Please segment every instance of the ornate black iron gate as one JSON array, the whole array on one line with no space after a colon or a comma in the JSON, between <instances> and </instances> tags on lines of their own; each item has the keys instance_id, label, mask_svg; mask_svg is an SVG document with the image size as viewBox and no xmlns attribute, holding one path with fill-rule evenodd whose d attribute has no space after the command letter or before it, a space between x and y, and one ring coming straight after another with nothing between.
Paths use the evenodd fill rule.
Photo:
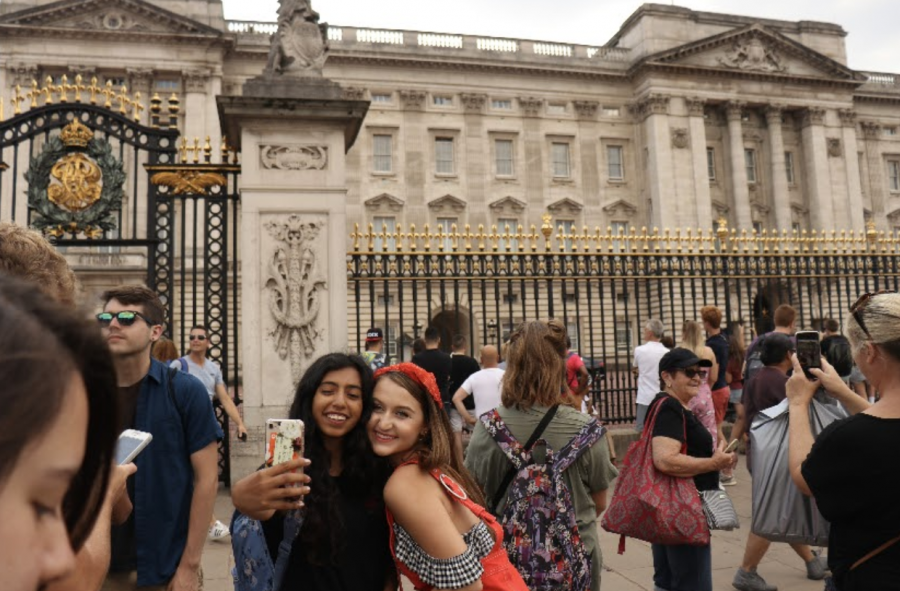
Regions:
<instances>
[{"instance_id":1,"label":"ornate black iron gate","mask_svg":"<svg viewBox=\"0 0 900 591\"><path fill-rule=\"evenodd\" d=\"M79 76L72 81L47 79L42 86L35 81L27 92L16 86L12 101L14 117L0 123L0 219L40 229L66 256L83 280L89 276L93 285L110 285L123 278L142 280L158 292L167 310L166 333L185 354L188 332L193 325L207 326L211 342L210 357L220 364L239 404L238 259L239 165L227 147L215 148L195 138L190 146L178 131L180 103L174 94L165 102L154 95L147 110L139 93L130 94L125 87L98 86L96 78L87 83ZM220 448L220 479L230 482L228 436ZM215 409L225 432L229 432L228 418L217 404Z\"/></svg>"}]
</instances>

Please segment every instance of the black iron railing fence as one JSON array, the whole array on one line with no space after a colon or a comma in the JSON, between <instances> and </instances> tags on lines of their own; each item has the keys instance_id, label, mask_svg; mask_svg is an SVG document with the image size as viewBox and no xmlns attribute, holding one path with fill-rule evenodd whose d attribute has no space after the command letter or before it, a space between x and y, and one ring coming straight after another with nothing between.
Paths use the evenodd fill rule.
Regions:
<instances>
[{"instance_id":1,"label":"black iron railing fence","mask_svg":"<svg viewBox=\"0 0 900 591\"><path fill-rule=\"evenodd\" d=\"M866 232L756 233L728 229L723 219L713 232L670 232L588 233L554 232L552 218L545 216L542 229L472 229L417 233L415 227L361 231L357 225L348 259L350 310L349 343L362 351L365 331L373 325L385 330L386 350L392 362L410 359L412 343L429 324L439 329L446 350L455 334L467 335L471 355L486 343L501 346L515 326L522 321L553 317L566 321L574 348L584 358L593 375L592 392L603 419L612 423L626 423L634 420L636 381L631 371L634 348L642 342L643 327L650 318L660 319L677 343L684 319L699 320L700 307L713 304L723 310L724 323L743 322L746 343L756 334L771 329L773 312L780 304L789 303L798 310L798 327L819 329L826 318L843 320L851 304L861 292L900 288L900 241L870 228Z\"/></svg>"}]
</instances>

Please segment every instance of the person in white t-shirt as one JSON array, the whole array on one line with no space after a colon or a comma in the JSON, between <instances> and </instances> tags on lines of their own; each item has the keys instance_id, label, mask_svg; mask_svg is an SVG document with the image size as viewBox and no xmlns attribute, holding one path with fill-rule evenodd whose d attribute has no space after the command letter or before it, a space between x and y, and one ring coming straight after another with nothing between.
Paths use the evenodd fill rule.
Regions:
<instances>
[{"instance_id":1,"label":"person in white t-shirt","mask_svg":"<svg viewBox=\"0 0 900 591\"><path fill-rule=\"evenodd\" d=\"M505 371L498 367L499 359L499 354L496 347L489 345L482 348L481 353L481 361L482 369L468 377L455 393L452 400L455 407L465 422L474 426L481 415L501 405L501 382ZM463 401L471 394L475 400L475 417L466 409Z\"/></svg>"},{"instance_id":2,"label":"person in white t-shirt","mask_svg":"<svg viewBox=\"0 0 900 591\"><path fill-rule=\"evenodd\" d=\"M638 383L636 405L637 409L635 427L638 432L642 431L648 408L660 390L659 373L658 369L660 360L669 350L659 341L664 335L664 326L662 322L656 319L649 319L644 326L644 336L645 344L635 348L632 372L638 377Z\"/></svg>"}]
</instances>

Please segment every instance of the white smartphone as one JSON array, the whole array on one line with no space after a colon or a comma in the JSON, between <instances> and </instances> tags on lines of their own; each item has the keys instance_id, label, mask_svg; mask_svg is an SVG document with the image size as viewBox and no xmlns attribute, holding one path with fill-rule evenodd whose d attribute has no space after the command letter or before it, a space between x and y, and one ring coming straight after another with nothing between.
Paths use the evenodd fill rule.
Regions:
<instances>
[{"instance_id":1,"label":"white smartphone","mask_svg":"<svg viewBox=\"0 0 900 591\"><path fill-rule=\"evenodd\" d=\"M302 457L304 452L304 422L298 419L268 419L267 424L267 438L265 460L266 468Z\"/></svg>"},{"instance_id":2,"label":"white smartphone","mask_svg":"<svg viewBox=\"0 0 900 591\"><path fill-rule=\"evenodd\" d=\"M118 440L116 451L116 463L120 465L132 462L137 456L153 439L152 435L149 433L131 429L127 429L121 434Z\"/></svg>"}]
</instances>

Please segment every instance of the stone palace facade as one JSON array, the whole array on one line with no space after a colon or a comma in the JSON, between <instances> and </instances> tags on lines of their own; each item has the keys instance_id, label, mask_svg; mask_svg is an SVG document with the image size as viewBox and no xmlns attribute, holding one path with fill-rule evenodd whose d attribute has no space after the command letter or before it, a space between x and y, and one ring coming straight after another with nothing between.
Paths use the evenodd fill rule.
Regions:
<instances>
[{"instance_id":1,"label":"stone palace facade","mask_svg":"<svg viewBox=\"0 0 900 591\"><path fill-rule=\"evenodd\" d=\"M646 4L637 9L608 43L590 46L477 36L333 26L328 29L330 52L324 75L343 84L347 98L372 101L360 135L348 156L348 222L377 228L429 224L431 231L466 226L539 226L547 211L563 229L710 228L723 216L733 229L862 230L868 220L890 233L900 226L900 75L854 71L846 66L845 32L839 25L808 21L792 22L701 12L674 6ZM0 87L5 98L38 79L83 76L141 92L144 97L180 95L182 107L180 126L185 137L221 141L216 95L239 95L244 82L264 69L274 24L224 20L221 2L208 0L6 0L0 6ZM267 168L292 167L292 160L275 158L259 164ZM5 100L7 117L15 107Z\"/></svg>"}]
</instances>

